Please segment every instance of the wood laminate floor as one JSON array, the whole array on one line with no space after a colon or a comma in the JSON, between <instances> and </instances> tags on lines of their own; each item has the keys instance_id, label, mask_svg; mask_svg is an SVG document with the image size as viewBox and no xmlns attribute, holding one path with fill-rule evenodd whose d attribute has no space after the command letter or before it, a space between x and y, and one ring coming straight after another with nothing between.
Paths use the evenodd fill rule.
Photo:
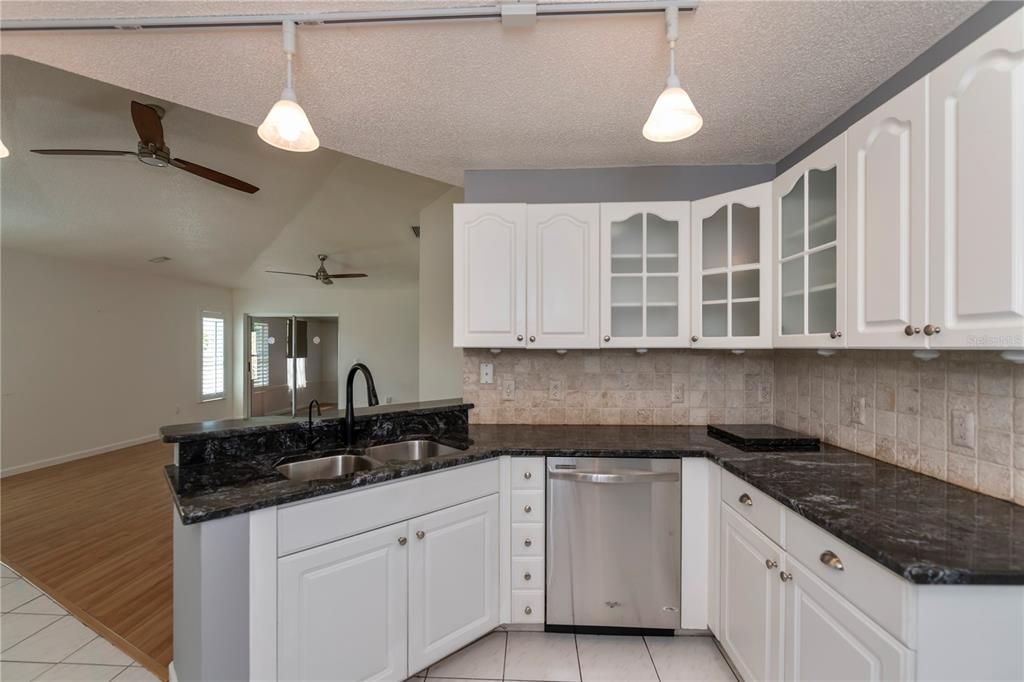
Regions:
<instances>
[{"instance_id":1,"label":"wood laminate floor","mask_svg":"<svg viewBox=\"0 0 1024 682\"><path fill-rule=\"evenodd\" d=\"M172 655L172 503L162 469L173 460L173 447L165 443L153 442L0 479L0 559L52 598L76 617L165 681Z\"/></svg>"}]
</instances>

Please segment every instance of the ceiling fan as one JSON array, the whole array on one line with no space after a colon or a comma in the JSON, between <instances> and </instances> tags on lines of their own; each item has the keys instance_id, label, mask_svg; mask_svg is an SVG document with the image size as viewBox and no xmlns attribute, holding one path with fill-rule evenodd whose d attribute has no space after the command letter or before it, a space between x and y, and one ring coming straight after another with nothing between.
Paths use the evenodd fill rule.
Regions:
<instances>
[{"instance_id":1,"label":"ceiling fan","mask_svg":"<svg viewBox=\"0 0 1024 682\"><path fill-rule=\"evenodd\" d=\"M346 278L363 278L368 276L362 273L329 274L324 264L329 255L323 254L318 254L317 257L320 261L320 265L314 274L298 273L268 270L265 272L276 274L307 277L313 278L325 285L329 285L333 284L333 279Z\"/></svg>"},{"instance_id":2,"label":"ceiling fan","mask_svg":"<svg viewBox=\"0 0 1024 682\"><path fill-rule=\"evenodd\" d=\"M203 178L246 193L256 193L259 188L236 178L186 160L171 157L169 147L165 144L163 128L161 121L165 111L161 106L143 104L133 100L131 104L131 116L139 138L137 151L94 150L78 149L33 149L32 152L45 155L88 156L133 156L143 163L151 166L160 167L172 166Z\"/></svg>"}]
</instances>

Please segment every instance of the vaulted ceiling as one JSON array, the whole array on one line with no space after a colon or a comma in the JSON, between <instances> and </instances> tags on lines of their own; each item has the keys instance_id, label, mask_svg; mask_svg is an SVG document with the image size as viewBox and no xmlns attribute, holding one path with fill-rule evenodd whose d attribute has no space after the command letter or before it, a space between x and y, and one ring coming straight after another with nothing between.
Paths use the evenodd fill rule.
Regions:
<instances>
[{"instance_id":1,"label":"vaulted ceiling","mask_svg":"<svg viewBox=\"0 0 1024 682\"><path fill-rule=\"evenodd\" d=\"M696 12L681 18L679 60L681 78L705 118L705 128L693 138L666 146L645 141L639 131L664 81L667 59L663 18L657 14L604 17L542 17L532 29L505 29L496 21L300 28L296 89L325 147L457 185L468 168L548 168L676 164L771 163L780 159L977 10L980 2L740 2L705 0ZM272 29L4 34L1 50L249 125L257 125L280 92L284 73L279 31ZM4 0L3 18L107 17L294 12L486 3L443 0L412 2L49 2ZM17 150L22 141L5 131L4 141Z\"/></svg>"}]
</instances>

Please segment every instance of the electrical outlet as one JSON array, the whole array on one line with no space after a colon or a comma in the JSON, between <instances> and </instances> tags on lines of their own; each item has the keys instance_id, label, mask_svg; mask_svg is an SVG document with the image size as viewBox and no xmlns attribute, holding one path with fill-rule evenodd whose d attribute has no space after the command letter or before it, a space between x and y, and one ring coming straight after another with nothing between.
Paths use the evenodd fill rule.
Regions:
<instances>
[{"instance_id":1,"label":"electrical outlet","mask_svg":"<svg viewBox=\"0 0 1024 682\"><path fill-rule=\"evenodd\" d=\"M501 400L506 401L512 401L515 397L515 383L514 379L507 379L502 381L501 386Z\"/></svg>"},{"instance_id":2,"label":"electrical outlet","mask_svg":"<svg viewBox=\"0 0 1024 682\"><path fill-rule=\"evenodd\" d=\"M562 381L559 379L551 379L549 382L549 400L556 401L561 401L563 396L562 385Z\"/></svg>"},{"instance_id":3,"label":"electrical outlet","mask_svg":"<svg viewBox=\"0 0 1024 682\"><path fill-rule=\"evenodd\" d=\"M951 413L951 442L953 445L970 448L974 447L975 439L975 416L973 413L954 409Z\"/></svg>"},{"instance_id":4,"label":"electrical outlet","mask_svg":"<svg viewBox=\"0 0 1024 682\"><path fill-rule=\"evenodd\" d=\"M493 363L480 363L480 384L494 384Z\"/></svg>"},{"instance_id":5,"label":"electrical outlet","mask_svg":"<svg viewBox=\"0 0 1024 682\"><path fill-rule=\"evenodd\" d=\"M681 403L685 402L685 384L678 382L673 382L671 389L671 401L674 403Z\"/></svg>"},{"instance_id":6,"label":"electrical outlet","mask_svg":"<svg viewBox=\"0 0 1024 682\"><path fill-rule=\"evenodd\" d=\"M861 397L855 399L853 406L852 421L857 424L864 425L865 423L866 399L862 395Z\"/></svg>"},{"instance_id":7,"label":"electrical outlet","mask_svg":"<svg viewBox=\"0 0 1024 682\"><path fill-rule=\"evenodd\" d=\"M770 403L772 398L771 386L766 383L762 383L759 387L759 402L763 404L766 403Z\"/></svg>"}]
</instances>

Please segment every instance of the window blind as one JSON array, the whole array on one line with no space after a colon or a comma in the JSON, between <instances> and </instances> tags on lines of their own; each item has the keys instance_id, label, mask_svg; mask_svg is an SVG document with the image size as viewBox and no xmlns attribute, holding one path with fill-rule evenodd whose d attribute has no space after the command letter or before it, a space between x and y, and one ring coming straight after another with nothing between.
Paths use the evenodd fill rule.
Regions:
<instances>
[{"instance_id":1,"label":"window blind","mask_svg":"<svg viewBox=\"0 0 1024 682\"><path fill-rule=\"evenodd\" d=\"M251 334L251 370L252 386L257 387L265 387L269 385L269 324L264 322L254 322Z\"/></svg>"},{"instance_id":2,"label":"window blind","mask_svg":"<svg viewBox=\"0 0 1024 682\"><path fill-rule=\"evenodd\" d=\"M204 313L202 319L201 368L202 373L201 382L201 396L203 400L215 399L224 397L225 340L224 317L218 314Z\"/></svg>"}]
</instances>

